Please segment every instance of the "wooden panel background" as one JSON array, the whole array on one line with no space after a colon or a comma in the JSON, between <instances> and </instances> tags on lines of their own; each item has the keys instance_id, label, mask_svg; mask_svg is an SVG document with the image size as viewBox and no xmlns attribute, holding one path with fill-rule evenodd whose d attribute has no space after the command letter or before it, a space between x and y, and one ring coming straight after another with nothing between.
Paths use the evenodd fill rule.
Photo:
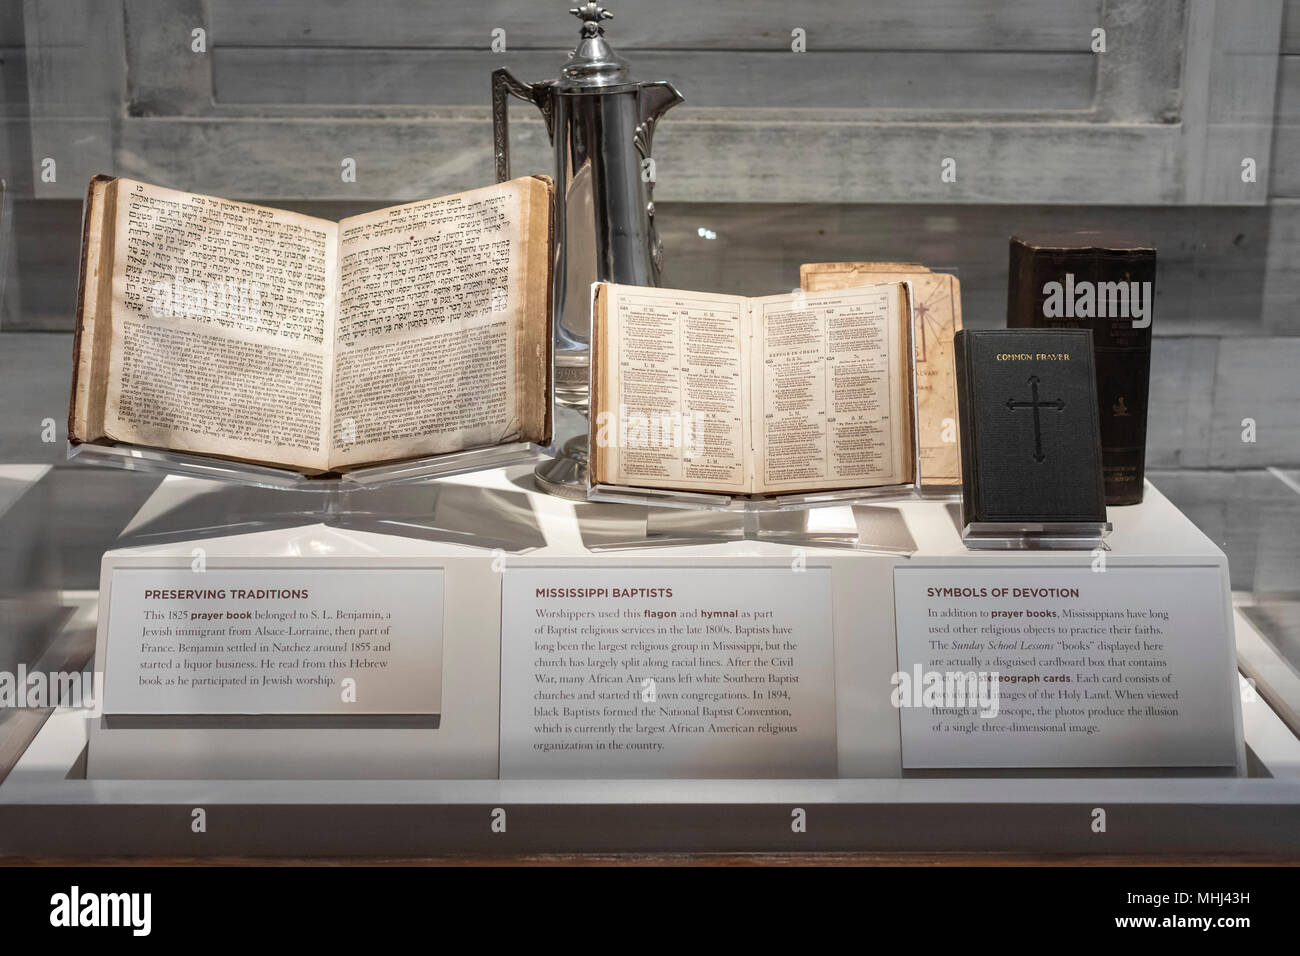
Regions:
<instances>
[{"instance_id":1,"label":"wooden panel background","mask_svg":"<svg viewBox=\"0 0 1300 956\"><path fill-rule=\"evenodd\" d=\"M1300 0L1286 0L1282 26L1277 85L1273 166L1272 194L1281 197L1300 197Z\"/></svg>"},{"instance_id":2,"label":"wooden panel background","mask_svg":"<svg viewBox=\"0 0 1300 956\"><path fill-rule=\"evenodd\" d=\"M787 51L733 51L724 56L690 51L632 51L638 76L670 79L680 90L690 91L689 103L673 118L689 116L704 107L824 108L918 110L1039 110L1086 110L1092 105L1097 57L1085 52L1012 53L955 51L869 52L833 49L796 57ZM550 77L565 58L564 50L514 51L497 56L476 50L218 47L212 52L213 108L296 104L314 106L457 106L485 98L484 78L493 68L506 67L523 79ZM441 81L430 85L427 79L435 74ZM953 83L954 72L966 81Z\"/></svg>"},{"instance_id":3,"label":"wooden panel background","mask_svg":"<svg viewBox=\"0 0 1300 956\"><path fill-rule=\"evenodd\" d=\"M671 79L687 94L655 142L664 201L734 201L1165 204L1216 202L1264 204L1265 190L1242 187L1237 177L1240 155L1252 155L1268 174L1281 0L991 0L857 3L849 0L794 6L786 2L664 0L622 8L609 26L611 39L644 77ZM578 27L561 5L498 1L447 9L409 0L262 3L251 0L105 0L91 6L83 39L63 29L81 0L27 0L26 34L42 45L29 67L34 115L33 155L50 155L60 143L79 173L84 158L110 157L120 171L185 188L286 199L404 199L466 188L490 175L489 72L503 64L532 79L555 76ZM543 124L528 110L519 110L515 148L524 169L548 165ZM120 103L108 132L67 126L68 117L101 118L104 97ZM75 198L78 175L36 185L37 196ZM342 183L338 166L345 156L357 160L357 182ZM189 35L196 26L207 31L207 50L193 53ZM1106 52L1091 52L1092 30L1106 29ZM806 31L807 52L790 51L794 28ZM942 181L940 163L957 160L957 180ZM505 30L506 51L489 48L495 29Z\"/></svg>"},{"instance_id":4,"label":"wooden panel background","mask_svg":"<svg viewBox=\"0 0 1300 956\"><path fill-rule=\"evenodd\" d=\"M792 26L803 26L816 44L855 49L1058 49L1081 46L1079 37L1095 25L1102 4L1097 0L999 0L995 2L952 3L947 0L873 0L869 4L835 1L813 4L792 4L785 0L714 0L710 3L662 1L654 3L609 3L616 16L610 24L611 37L617 27L621 48L743 49L756 45L787 45ZM381 4L360 4L344 0L303 0L270 4L263 0L209 0L212 27L238 46L277 46L291 40L299 46L456 47L486 46L490 29L503 26L518 39L514 43L563 50L572 48L577 21L563 14L569 4L490 0L437 11L425 0L389 0Z\"/></svg>"}]
</instances>

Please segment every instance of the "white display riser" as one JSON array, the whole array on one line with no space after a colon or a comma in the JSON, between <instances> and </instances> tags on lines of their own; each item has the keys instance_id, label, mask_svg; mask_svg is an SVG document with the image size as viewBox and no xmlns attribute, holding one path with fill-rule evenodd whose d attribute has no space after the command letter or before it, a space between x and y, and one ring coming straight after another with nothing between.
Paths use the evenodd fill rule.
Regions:
<instances>
[{"instance_id":1,"label":"white display riser","mask_svg":"<svg viewBox=\"0 0 1300 956\"><path fill-rule=\"evenodd\" d=\"M55 710L0 789L0 856L187 856L519 854L549 852L799 852L812 851L1283 855L1300 853L1300 743L1261 699L1247 694L1243 709L1246 742L1252 756L1250 777L932 777L888 780L458 781L366 780L85 780L83 774L88 721L80 711ZM807 831L791 832L792 812L805 811ZM194 810L204 810L206 833L193 832ZM1106 832L1094 830L1097 809L1105 810ZM492 827L505 811L505 833Z\"/></svg>"},{"instance_id":2,"label":"white display riser","mask_svg":"<svg viewBox=\"0 0 1300 956\"><path fill-rule=\"evenodd\" d=\"M268 513L266 508L313 506L312 496L231 487L189 478L168 478L143 506L120 546L104 555L95 660L105 662L107 622L112 613L114 574L120 570L180 568L185 588L205 581L189 572L200 553L208 573L220 569L381 569L418 566L442 569L442 719L438 728L362 729L333 725L301 730L261 726L126 728L101 722L92 726L88 767L90 778L324 779L431 778L481 779L513 776L501 750L503 580L514 571L566 568L563 584L582 585L586 569L670 569L688 576L701 569L772 569L759 587L795 587L794 565L828 574L833 635L835 758L818 776L849 778L898 778L903 772L899 711L889 701L890 676L900 669L895 623L895 568L1005 569L1008 575L1029 569L1073 569L1088 583L1097 580L1090 551L973 552L962 546L952 503L912 500L863 508L881 537L914 543L908 556L760 540L592 551L590 543L634 537L647 509L615 505L579 504L522 490L512 479L528 481L528 472L499 470L436 485L352 493L350 507L373 506L375 515L352 513L349 526L314 524L310 516ZM1223 600L1198 653L1213 661L1223 680L1215 693L1230 700L1233 662L1227 561L1222 552L1156 490L1150 487L1143 505L1110 511L1115 528L1105 557L1113 580L1130 568L1207 568ZM1245 768L1238 715L1225 713L1221 726L1238 745L1223 763ZM820 527L853 522L853 511L829 508L810 513ZM501 546L490 548L463 543L456 522ZM452 529L420 536L413 523L433 517ZM356 529L375 517L402 534Z\"/></svg>"},{"instance_id":3,"label":"white display riser","mask_svg":"<svg viewBox=\"0 0 1300 956\"><path fill-rule=\"evenodd\" d=\"M437 559L447 574L442 713L465 716L393 748L376 745L388 731L106 729L76 711L55 711L0 788L0 852L7 854L353 854L602 850L989 850L1037 852L1283 852L1300 847L1300 745L1264 702L1249 696L1237 717L1252 776L1185 771L1068 771L902 772L897 709L853 691L862 674L896 670L891 572L895 566L1088 567L1088 552L976 553L962 548L949 503L918 500L889 505L917 547L909 557L755 541L597 552L583 545L610 523L636 526L636 509L578 505L520 490L520 474L500 471L458 481L463 495L487 494L486 509L516 508L514 528L497 528L506 538L535 521L536 533L520 535L524 549L488 551L470 545L306 524L227 536L169 534L168 516L188 521L213 485L188 479L168 479L132 524L167 541L105 555L99 642L113 568L187 566L200 545L209 567L394 566L413 556ZM501 567L788 567L793 556L831 571L835 622L836 715L839 780L498 780ZM1143 506L1111 510L1110 567L1216 567L1227 594L1227 565L1221 552L1149 485ZM413 754L440 756L427 775L463 779L410 779ZM207 833L191 831L194 809L206 811ZM867 633L841 630L842 621L871 621ZM806 832L790 828L795 808L806 810ZM85 779L87 742L101 771ZM492 829L497 808L506 812L506 832ZM1098 808L1106 811L1105 833L1094 828Z\"/></svg>"}]
</instances>

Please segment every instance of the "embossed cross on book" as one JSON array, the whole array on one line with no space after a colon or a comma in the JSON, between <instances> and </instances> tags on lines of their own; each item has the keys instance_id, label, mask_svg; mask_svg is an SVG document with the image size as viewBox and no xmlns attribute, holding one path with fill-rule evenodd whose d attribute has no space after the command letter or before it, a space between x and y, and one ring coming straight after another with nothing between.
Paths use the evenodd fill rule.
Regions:
<instances>
[{"instance_id":1,"label":"embossed cross on book","mask_svg":"<svg viewBox=\"0 0 1300 956\"><path fill-rule=\"evenodd\" d=\"M1035 441L1034 461L1041 462L1045 460L1045 455L1042 449L1040 414L1040 408L1053 408L1062 412L1066 406L1063 398L1049 401L1042 401L1039 397L1039 378L1035 375L1031 375L1028 380L1031 390L1031 401L1020 401L1013 399L1007 399L1006 406L1012 410L1027 408L1032 409Z\"/></svg>"}]
</instances>

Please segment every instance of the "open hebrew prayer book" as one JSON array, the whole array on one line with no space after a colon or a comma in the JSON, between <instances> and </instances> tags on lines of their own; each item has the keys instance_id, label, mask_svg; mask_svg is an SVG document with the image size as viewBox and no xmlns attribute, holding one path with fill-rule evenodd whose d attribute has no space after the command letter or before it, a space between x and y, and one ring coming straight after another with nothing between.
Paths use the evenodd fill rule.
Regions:
<instances>
[{"instance_id":1,"label":"open hebrew prayer book","mask_svg":"<svg viewBox=\"0 0 1300 956\"><path fill-rule=\"evenodd\" d=\"M553 243L553 185L548 177L527 177L451 196L390 207L335 222L281 210L179 191L121 178L98 176L90 184L85 210L69 433L71 442L124 443L275 466L315 475L511 442L549 443L552 425L550 279Z\"/></svg>"},{"instance_id":2,"label":"open hebrew prayer book","mask_svg":"<svg viewBox=\"0 0 1300 956\"><path fill-rule=\"evenodd\" d=\"M591 484L741 495L778 495L911 484L916 476L910 284L896 281L824 293L795 293L758 298L600 283L593 289Z\"/></svg>"}]
</instances>

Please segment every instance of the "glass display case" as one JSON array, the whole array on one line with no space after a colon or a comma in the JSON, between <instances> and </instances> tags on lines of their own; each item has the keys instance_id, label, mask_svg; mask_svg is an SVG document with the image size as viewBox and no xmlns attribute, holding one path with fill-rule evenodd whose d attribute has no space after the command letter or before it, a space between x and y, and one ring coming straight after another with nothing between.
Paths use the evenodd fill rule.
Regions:
<instances>
[{"instance_id":1,"label":"glass display case","mask_svg":"<svg viewBox=\"0 0 1300 956\"><path fill-rule=\"evenodd\" d=\"M1300 359L1300 3L1101 0L757 4L580 4L251 3L247 0L55 0L0 5L0 729L0 854L9 857L325 857L619 853L886 854L1295 860L1300 848ZM1061 234L1098 251L1154 248L1153 283L1121 331L1146 330L1147 366L1098 377L1090 399L1130 437L1063 436L1135 456L1138 498L1083 529L1035 521L966 528L957 483L926 484L922 449L959 451L958 416L908 408L914 482L761 498L591 484L584 467L591 319L584 290L596 279L754 297L799 291L807 263L950 275L960 302L929 300L900 366L917 393L942 389L952 328L1005 329L1019 304L1010 238ZM125 326L85 365L88 303L147 325L158 320L126 292L130 269L180 270L179 259L96 259L136 242L129 215L109 229L87 211L87 186L100 174L297 218L328 223L493 186L507 169L555 189L541 275L489 282L547 303L525 317L551 376L546 402L520 398L519 417L549 405L552 441L515 441L361 468L330 478L146 444L75 442L77 373L124 366ZM830 469L829 394L859 426L845 459L879 455L876 331L856 317L822 328L805 377L782 384L781 411L811 409L788 443ZM374 323L400 323L436 292L452 314L483 277L457 258L464 232L442 231L426 277L409 271L419 235L403 219L389 279L408 304ZM1031 272L1030 292L1070 291L1069 316L1032 301L1031 315L1087 325L1097 352L1118 351L1096 310L1147 280L1097 271ZM201 242L160 213L160 234L185 235L205 282L238 280L236 241ZM517 372L493 343L468 359L453 412ZM716 425L720 358L689 384ZM345 299L346 254L321 278L319 301ZM687 386L667 384L642 396L647 407L685 406ZM198 806L223 823L199 844L189 826ZM1044 495L1028 462L1009 497ZM688 375L642 340L636 361ZM181 399L161 388L139 391L160 415ZM990 679L954 703L952 676ZM447 319L478 329L497 307ZM539 106L496 117L508 94ZM214 360L211 348L176 359L190 369ZM383 379L379 361L354 386Z\"/></svg>"}]
</instances>

